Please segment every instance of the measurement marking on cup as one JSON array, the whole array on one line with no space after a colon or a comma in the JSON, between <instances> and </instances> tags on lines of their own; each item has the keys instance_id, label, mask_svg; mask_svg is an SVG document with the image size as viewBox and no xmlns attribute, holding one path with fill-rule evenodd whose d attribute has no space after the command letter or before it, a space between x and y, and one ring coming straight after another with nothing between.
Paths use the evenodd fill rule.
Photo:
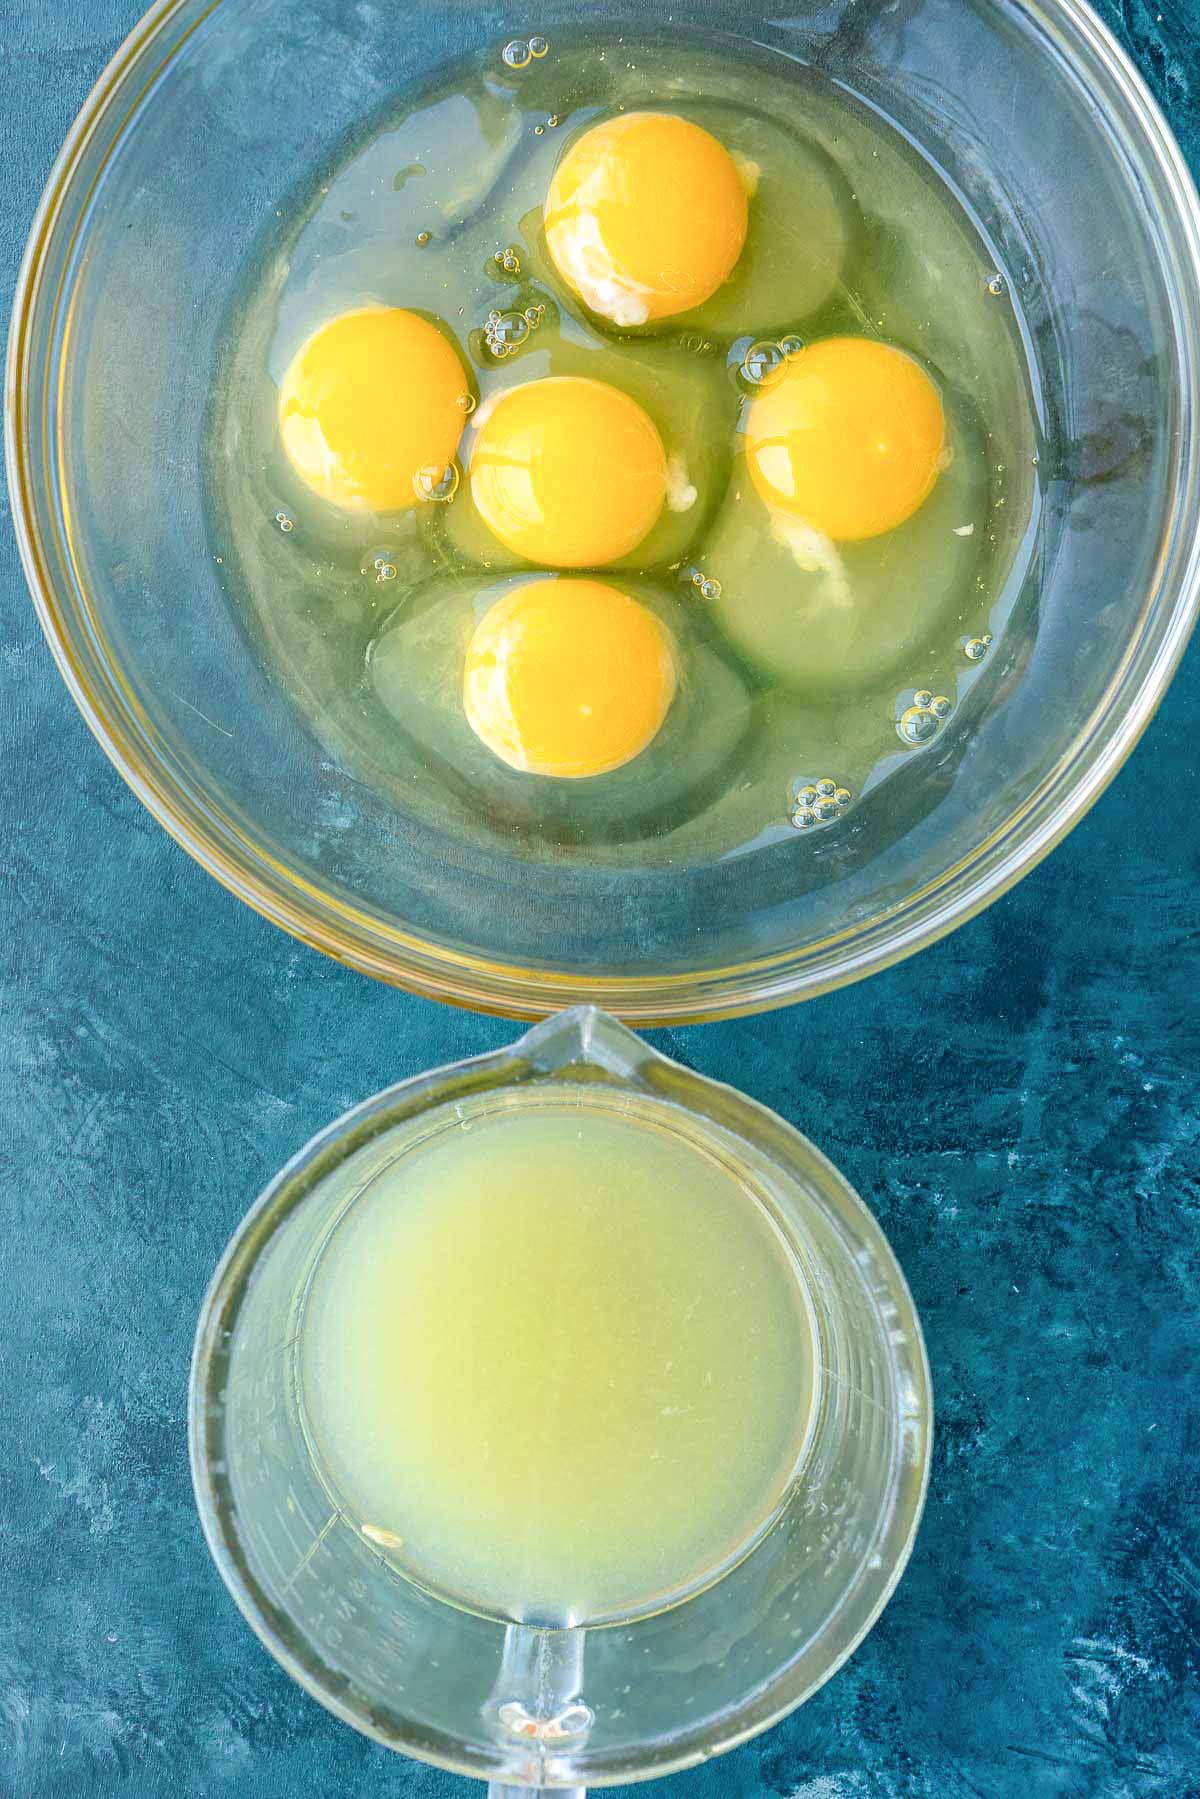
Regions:
<instances>
[{"instance_id":1,"label":"measurement marking on cup","mask_svg":"<svg viewBox=\"0 0 1200 1799\"><path fill-rule=\"evenodd\" d=\"M238 1371L228 1382L227 1391L231 1393L261 1380L262 1376L261 1370L253 1368ZM302 1333L296 1332L273 1350L271 1354L284 1355L298 1342Z\"/></svg>"},{"instance_id":2,"label":"measurement marking on cup","mask_svg":"<svg viewBox=\"0 0 1200 1799\"><path fill-rule=\"evenodd\" d=\"M333 1527L343 1516L340 1510L335 1510L311 1544L290 1576L282 1583L281 1592L287 1592L308 1566Z\"/></svg>"},{"instance_id":3,"label":"measurement marking on cup","mask_svg":"<svg viewBox=\"0 0 1200 1799\"><path fill-rule=\"evenodd\" d=\"M173 690L168 690L173 697L199 717L212 728L228 738L232 740L234 734L203 713L200 709Z\"/></svg>"}]
</instances>

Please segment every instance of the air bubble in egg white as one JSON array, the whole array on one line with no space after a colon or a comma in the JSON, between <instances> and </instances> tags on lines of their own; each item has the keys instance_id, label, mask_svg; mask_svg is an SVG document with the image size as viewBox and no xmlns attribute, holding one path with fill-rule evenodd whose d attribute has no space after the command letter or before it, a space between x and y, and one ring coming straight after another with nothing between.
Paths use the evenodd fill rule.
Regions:
<instances>
[{"instance_id":1,"label":"air bubble in egg white","mask_svg":"<svg viewBox=\"0 0 1200 1799\"><path fill-rule=\"evenodd\" d=\"M512 40L505 45L502 51L502 60L507 67L518 70L527 67L532 59L532 55L528 41Z\"/></svg>"},{"instance_id":2,"label":"air bubble in egg white","mask_svg":"<svg viewBox=\"0 0 1200 1799\"><path fill-rule=\"evenodd\" d=\"M785 353L778 342L761 341L754 344L746 351L741 364L740 372L742 380L753 389L761 389L774 383L782 374L786 361Z\"/></svg>"},{"instance_id":3,"label":"air bubble in egg white","mask_svg":"<svg viewBox=\"0 0 1200 1799\"><path fill-rule=\"evenodd\" d=\"M484 333L486 346L493 356L505 357L527 340L532 328L524 311L513 311L489 314Z\"/></svg>"},{"instance_id":4,"label":"air bubble in egg white","mask_svg":"<svg viewBox=\"0 0 1200 1799\"><path fill-rule=\"evenodd\" d=\"M929 690L920 690L915 693L912 704L905 709L898 720L897 729L902 740L909 745L927 744L936 736L943 722L953 710L951 699L943 695L935 695Z\"/></svg>"},{"instance_id":5,"label":"air bubble in egg white","mask_svg":"<svg viewBox=\"0 0 1200 1799\"><path fill-rule=\"evenodd\" d=\"M549 42L544 36L536 35L528 39L528 47L531 57L540 60L547 55L550 47Z\"/></svg>"},{"instance_id":6,"label":"air bubble in egg white","mask_svg":"<svg viewBox=\"0 0 1200 1799\"><path fill-rule=\"evenodd\" d=\"M452 462L443 467L432 463L420 469L414 477L414 488L420 500L446 504L453 499L459 486L460 474L457 464Z\"/></svg>"},{"instance_id":7,"label":"air bubble in egg white","mask_svg":"<svg viewBox=\"0 0 1200 1799\"><path fill-rule=\"evenodd\" d=\"M798 828L807 829L815 825L829 823L841 815L852 802L851 790L829 777L823 777L817 780L797 780L793 789L793 808L790 815L792 824Z\"/></svg>"},{"instance_id":8,"label":"air bubble in egg white","mask_svg":"<svg viewBox=\"0 0 1200 1799\"><path fill-rule=\"evenodd\" d=\"M917 745L929 742L936 736L938 729L938 721L928 709L917 706L912 706L904 711L898 723L898 729L902 740L911 745Z\"/></svg>"},{"instance_id":9,"label":"air bubble in egg white","mask_svg":"<svg viewBox=\"0 0 1200 1799\"><path fill-rule=\"evenodd\" d=\"M1004 297L1008 291L1007 281L1001 273L995 272L988 279L986 283L987 292L994 297Z\"/></svg>"},{"instance_id":10,"label":"air bubble in egg white","mask_svg":"<svg viewBox=\"0 0 1200 1799\"><path fill-rule=\"evenodd\" d=\"M291 533L295 526L295 521L286 511L278 511L275 516L275 522L282 533Z\"/></svg>"}]
</instances>

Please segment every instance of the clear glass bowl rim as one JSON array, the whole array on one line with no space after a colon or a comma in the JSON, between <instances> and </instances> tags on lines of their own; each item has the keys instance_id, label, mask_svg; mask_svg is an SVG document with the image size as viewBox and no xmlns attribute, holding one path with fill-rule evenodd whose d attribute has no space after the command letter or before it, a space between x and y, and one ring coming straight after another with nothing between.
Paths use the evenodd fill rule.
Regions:
<instances>
[{"instance_id":1,"label":"clear glass bowl rim","mask_svg":"<svg viewBox=\"0 0 1200 1799\"><path fill-rule=\"evenodd\" d=\"M1063 756L1024 803L973 852L896 905L806 947L711 969L607 975L504 963L420 936L318 888L255 844L148 750L120 672L101 655L76 602L55 578L54 525L40 501L54 471L38 464L39 431L54 406L53 325L70 296L62 275L92 194L150 83L201 22L232 0L157 0L112 58L74 122L49 178L31 229L14 296L5 381L5 450L14 527L30 592L61 673L86 722L118 771L157 820L196 861L239 898L302 941L375 978L431 998L516 1018L541 1018L573 1003L593 1003L642 1028L744 1015L818 995L888 966L938 939L989 905L1041 860L1082 817L1114 777L1151 720L1185 647L1200 606L1200 201L1181 151L1149 90L1118 42L1083 0L1021 0L1021 8L1086 82L1107 117L1142 192L1142 212L1154 234L1172 319L1177 430L1173 451L1173 501L1141 622L1106 693Z\"/></svg>"}]
</instances>

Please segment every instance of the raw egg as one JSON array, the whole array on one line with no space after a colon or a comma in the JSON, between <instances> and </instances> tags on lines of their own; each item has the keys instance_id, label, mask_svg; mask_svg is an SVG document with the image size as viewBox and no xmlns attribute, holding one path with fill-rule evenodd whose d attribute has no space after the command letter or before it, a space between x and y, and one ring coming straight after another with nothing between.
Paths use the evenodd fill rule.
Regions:
<instances>
[{"instance_id":1,"label":"raw egg","mask_svg":"<svg viewBox=\"0 0 1200 1799\"><path fill-rule=\"evenodd\" d=\"M890 693L909 681L918 688L935 678L926 658L927 645L948 640L959 655L956 633L967 628L1006 513L991 510L985 430L968 396L947 383L944 390L947 441L955 453L924 504L892 532L838 544L800 519L766 502L742 468L736 474L693 562L705 575L715 579L720 591L704 608L708 619L769 686L817 700L878 692L890 706ZM872 717L875 702L845 709L845 730L851 717Z\"/></svg>"},{"instance_id":2,"label":"raw egg","mask_svg":"<svg viewBox=\"0 0 1200 1799\"><path fill-rule=\"evenodd\" d=\"M479 571L458 577L441 577L403 598L381 622L367 655L368 685L360 701L378 724L376 771L387 771L406 808L433 806L428 815L445 829L448 805L460 829L484 829L493 843L548 842L563 846L631 846L675 830L713 804L753 754L759 714L743 673L722 650L696 608L672 585L636 574L599 578L524 572L481 583ZM493 669L481 683L483 696L466 696L466 672L473 644L494 655L479 634L486 623L486 640L527 641L529 678L519 667L509 695ZM555 652L553 626L568 626L592 647L592 664L614 651L621 664L610 686L601 685L593 665L577 685L569 648ZM592 767L629 754L629 759L592 779L532 772L527 762L562 769L565 762ZM526 732L517 761L504 760L513 715ZM478 733L488 710L499 717L494 742ZM533 587L543 590L536 606L512 597ZM540 607L552 609L550 632L539 628ZM538 668L553 670L544 686ZM591 722L579 707L592 706Z\"/></svg>"},{"instance_id":3,"label":"raw egg","mask_svg":"<svg viewBox=\"0 0 1200 1799\"><path fill-rule=\"evenodd\" d=\"M588 377L549 377L512 388L482 414L469 460L472 502L495 537L525 561L561 567L596 567L615 560L637 548L655 524L668 497L669 465L659 433L644 409L619 389Z\"/></svg>"},{"instance_id":4,"label":"raw egg","mask_svg":"<svg viewBox=\"0 0 1200 1799\"><path fill-rule=\"evenodd\" d=\"M469 406L469 383L454 347L432 323L415 313L395 307L369 307L341 314L318 329L298 350L285 376L278 401L281 443L298 474L320 497L340 506L387 513L412 508L436 486L454 456Z\"/></svg>"},{"instance_id":5,"label":"raw egg","mask_svg":"<svg viewBox=\"0 0 1200 1799\"><path fill-rule=\"evenodd\" d=\"M814 343L788 363L779 379L750 404L744 424L746 458L753 484L769 507L786 514L835 542L860 541L892 530L913 515L929 497L945 464L945 417L937 388L917 360L899 349L867 338L835 337Z\"/></svg>"},{"instance_id":6,"label":"raw egg","mask_svg":"<svg viewBox=\"0 0 1200 1799\"><path fill-rule=\"evenodd\" d=\"M590 579L563 577L520 585L494 604L479 623L467 648L462 701L468 722L481 741L508 766L533 774L571 778L596 776L621 767L643 751L661 728L676 689L675 661L671 639L655 614L614 586Z\"/></svg>"},{"instance_id":7,"label":"raw egg","mask_svg":"<svg viewBox=\"0 0 1200 1799\"><path fill-rule=\"evenodd\" d=\"M675 114L634 111L593 126L565 153L554 174L544 207L546 247L563 280L592 311L620 326L636 326L685 312L709 298L733 273L746 238L749 210L746 181L726 148L705 129Z\"/></svg>"},{"instance_id":8,"label":"raw egg","mask_svg":"<svg viewBox=\"0 0 1200 1799\"><path fill-rule=\"evenodd\" d=\"M525 349L487 378L488 391L475 417L487 421L504 393L552 377L570 377L612 385L642 408L658 432L666 454L667 478L666 503L646 536L626 555L605 560L605 569L667 571L692 555L729 484L735 438L728 373L720 356L703 357L662 336L620 343L583 341L552 307ZM528 569L530 559L501 542L478 511L468 478L462 482L453 504L424 508L417 517L441 564L467 563L485 572ZM469 468L474 432L469 430L460 453Z\"/></svg>"},{"instance_id":9,"label":"raw egg","mask_svg":"<svg viewBox=\"0 0 1200 1799\"><path fill-rule=\"evenodd\" d=\"M848 182L833 159L804 134L805 110L801 104L785 123L753 109L698 101L689 115L724 145L752 190L746 239L732 273L701 303L661 325L647 324L646 332L680 324L714 340L780 336L800 331L811 337L810 319L833 302L851 270L863 225Z\"/></svg>"}]
</instances>

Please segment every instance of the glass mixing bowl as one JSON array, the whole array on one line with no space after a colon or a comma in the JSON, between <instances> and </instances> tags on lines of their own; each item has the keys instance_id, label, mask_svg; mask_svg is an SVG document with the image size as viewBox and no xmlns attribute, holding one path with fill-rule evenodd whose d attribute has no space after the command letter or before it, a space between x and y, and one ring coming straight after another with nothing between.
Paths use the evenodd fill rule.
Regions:
<instances>
[{"instance_id":1,"label":"glass mixing bowl","mask_svg":"<svg viewBox=\"0 0 1200 1799\"><path fill-rule=\"evenodd\" d=\"M1042 398L1044 509L1033 573L985 673L936 745L859 807L853 830L667 870L524 863L499 844L489 854L425 827L343 774L299 724L242 637L206 534L200 463L203 418L224 318L265 226L365 116L445 61L523 33L602 23L602 8L563 0L548 14L479 7L351 6L343 0L160 0L115 57L70 133L35 222L16 297L8 369L7 449L14 517L30 584L64 677L95 734L130 785L185 848L237 894L304 940L373 975L450 1001L530 1017L585 999L643 1024L734 1014L809 996L893 962L973 915L1043 856L1104 789L1150 718L1189 634L1200 591L1200 480L1196 452L1200 347L1200 206L1180 154L1147 91L1109 34L1080 0L794 0L786 15L758 19L721 0L689 10L691 26L765 44L844 81L909 135L951 180L1015 287ZM627 28L658 24L650 0L628 0Z\"/></svg>"}]
</instances>

